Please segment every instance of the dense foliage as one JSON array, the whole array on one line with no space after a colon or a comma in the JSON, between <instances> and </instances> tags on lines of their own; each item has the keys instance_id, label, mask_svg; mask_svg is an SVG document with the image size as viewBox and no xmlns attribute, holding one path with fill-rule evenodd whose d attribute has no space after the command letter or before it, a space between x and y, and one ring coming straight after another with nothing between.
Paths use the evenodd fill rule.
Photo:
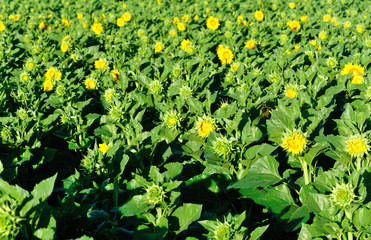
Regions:
<instances>
[{"instance_id":1,"label":"dense foliage","mask_svg":"<svg viewBox=\"0 0 371 240\"><path fill-rule=\"evenodd\" d=\"M370 164L371 110L371 48L370 1L322 0L284 1L276 0L238 1L160 0L154 1L60 0L0 0L0 239L220 239L337 239L342 240L371 239L371 168Z\"/></svg>"}]
</instances>

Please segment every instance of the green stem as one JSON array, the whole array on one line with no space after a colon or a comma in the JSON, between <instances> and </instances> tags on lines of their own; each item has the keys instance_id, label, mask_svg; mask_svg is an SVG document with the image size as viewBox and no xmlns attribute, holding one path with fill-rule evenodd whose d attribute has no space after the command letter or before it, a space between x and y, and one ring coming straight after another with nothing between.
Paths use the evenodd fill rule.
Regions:
<instances>
[{"instance_id":1,"label":"green stem","mask_svg":"<svg viewBox=\"0 0 371 240\"><path fill-rule=\"evenodd\" d=\"M303 160L301 160L303 159L299 157L300 162L302 167L304 177L305 185L308 185L309 184L311 179L310 178L310 171L311 173L310 166ZM309 172L308 170L309 167Z\"/></svg>"},{"instance_id":2,"label":"green stem","mask_svg":"<svg viewBox=\"0 0 371 240\"><path fill-rule=\"evenodd\" d=\"M353 236L352 232L348 232L348 239L346 240L353 240Z\"/></svg>"},{"instance_id":3,"label":"green stem","mask_svg":"<svg viewBox=\"0 0 371 240\"><path fill-rule=\"evenodd\" d=\"M362 161L361 157L357 157L356 162L356 169L359 170L361 169L361 159Z\"/></svg>"}]
</instances>

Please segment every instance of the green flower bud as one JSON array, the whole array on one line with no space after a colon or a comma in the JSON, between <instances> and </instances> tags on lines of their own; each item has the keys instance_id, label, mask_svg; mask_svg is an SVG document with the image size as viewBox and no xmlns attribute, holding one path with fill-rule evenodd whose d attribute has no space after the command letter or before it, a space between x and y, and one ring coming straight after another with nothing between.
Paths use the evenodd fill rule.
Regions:
<instances>
[{"instance_id":1,"label":"green flower bud","mask_svg":"<svg viewBox=\"0 0 371 240\"><path fill-rule=\"evenodd\" d=\"M154 184L146 189L146 196L147 202L151 205L155 205L159 203L164 200L165 194L163 187L159 186Z\"/></svg>"},{"instance_id":2,"label":"green flower bud","mask_svg":"<svg viewBox=\"0 0 371 240\"><path fill-rule=\"evenodd\" d=\"M347 184L343 183L339 184L337 183L335 187L332 190L332 192L330 196L332 200L334 203L335 204L341 207L345 207L349 205L353 202L355 198L354 189L349 183Z\"/></svg>"}]
</instances>

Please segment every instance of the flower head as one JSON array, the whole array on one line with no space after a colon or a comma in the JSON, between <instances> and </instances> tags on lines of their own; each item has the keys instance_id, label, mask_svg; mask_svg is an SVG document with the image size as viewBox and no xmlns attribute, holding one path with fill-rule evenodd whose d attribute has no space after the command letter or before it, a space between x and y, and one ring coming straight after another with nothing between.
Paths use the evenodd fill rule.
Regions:
<instances>
[{"instance_id":1,"label":"flower head","mask_svg":"<svg viewBox=\"0 0 371 240\"><path fill-rule=\"evenodd\" d=\"M64 43L62 43L60 49L61 47L61 51L63 52L67 52L69 47L68 44Z\"/></svg>"},{"instance_id":2,"label":"flower head","mask_svg":"<svg viewBox=\"0 0 371 240\"><path fill-rule=\"evenodd\" d=\"M341 183L342 184L336 183L336 185L332 190L330 197L333 200L334 204L335 204L341 207L345 207L351 204L355 198L356 196L354 193L354 189L351 184L347 183L349 184Z\"/></svg>"},{"instance_id":3,"label":"flower head","mask_svg":"<svg viewBox=\"0 0 371 240\"><path fill-rule=\"evenodd\" d=\"M92 27L93 32L97 35L100 35L103 30L103 28L102 24L96 23L94 23Z\"/></svg>"},{"instance_id":4,"label":"flower head","mask_svg":"<svg viewBox=\"0 0 371 240\"><path fill-rule=\"evenodd\" d=\"M259 21L263 21L264 17L264 13L263 15L262 11L258 10L260 11L255 11L254 15L255 19Z\"/></svg>"},{"instance_id":5,"label":"flower head","mask_svg":"<svg viewBox=\"0 0 371 240\"><path fill-rule=\"evenodd\" d=\"M221 62L221 64L230 64L232 62L233 58L233 54L231 50L230 50L228 46L224 47L223 45L219 45L217 50L217 54Z\"/></svg>"},{"instance_id":6,"label":"flower head","mask_svg":"<svg viewBox=\"0 0 371 240\"><path fill-rule=\"evenodd\" d=\"M177 27L179 31L185 31L186 29L185 24L181 22L177 22Z\"/></svg>"},{"instance_id":7,"label":"flower head","mask_svg":"<svg viewBox=\"0 0 371 240\"><path fill-rule=\"evenodd\" d=\"M149 85L149 92L150 92L155 95L157 95L161 93L163 89L162 83L158 80L156 80L152 81Z\"/></svg>"},{"instance_id":8,"label":"flower head","mask_svg":"<svg viewBox=\"0 0 371 240\"><path fill-rule=\"evenodd\" d=\"M6 26L4 24L0 22L0 32L3 32L6 28Z\"/></svg>"},{"instance_id":9,"label":"flower head","mask_svg":"<svg viewBox=\"0 0 371 240\"><path fill-rule=\"evenodd\" d=\"M85 85L86 89L91 90L96 88L96 83L95 79L91 78L89 78L85 81Z\"/></svg>"},{"instance_id":10,"label":"flower head","mask_svg":"<svg viewBox=\"0 0 371 240\"><path fill-rule=\"evenodd\" d=\"M214 230L213 232L214 238L212 239L221 240L227 240L232 239L233 235L234 235L234 231L230 223L226 222L222 223L223 222L218 221L217 225Z\"/></svg>"},{"instance_id":11,"label":"flower head","mask_svg":"<svg viewBox=\"0 0 371 240\"><path fill-rule=\"evenodd\" d=\"M107 66L107 63L105 59L98 59L100 60L95 60L94 65L96 69L105 69L107 68L106 64Z\"/></svg>"},{"instance_id":12,"label":"flower head","mask_svg":"<svg viewBox=\"0 0 371 240\"><path fill-rule=\"evenodd\" d=\"M103 144L99 144L99 146L98 151L99 149L100 153L101 151L104 156L110 147L105 143L101 143Z\"/></svg>"},{"instance_id":13,"label":"flower head","mask_svg":"<svg viewBox=\"0 0 371 240\"><path fill-rule=\"evenodd\" d=\"M47 79L46 79L43 84L43 90L46 91L51 91L53 88L53 82L51 80Z\"/></svg>"},{"instance_id":14,"label":"flower head","mask_svg":"<svg viewBox=\"0 0 371 240\"><path fill-rule=\"evenodd\" d=\"M15 239L19 232L21 228L21 223L20 223L23 219L16 214L17 202L9 197L5 197L7 196L5 194L0 201L0 238L3 239Z\"/></svg>"},{"instance_id":15,"label":"flower head","mask_svg":"<svg viewBox=\"0 0 371 240\"><path fill-rule=\"evenodd\" d=\"M305 22L307 22L308 17L306 16L302 16L300 19L300 21Z\"/></svg>"},{"instance_id":16,"label":"flower head","mask_svg":"<svg viewBox=\"0 0 371 240\"><path fill-rule=\"evenodd\" d=\"M192 43L189 39L183 39L181 43L181 49L182 49L186 52L188 52Z\"/></svg>"},{"instance_id":17,"label":"flower head","mask_svg":"<svg viewBox=\"0 0 371 240\"><path fill-rule=\"evenodd\" d=\"M181 118L179 113L173 110L170 111L165 113L164 117L164 121L167 127L171 129L175 129L180 126L180 124Z\"/></svg>"},{"instance_id":18,"label":"flower head","mask_svg":"<svg viewBox=\"0 0 371 240\"><path fill-rule=\"evenodd\" d=\"M285 133L282 141L282 145L281 146L287 151L295 155L297 155L303 152L306 146L308 141L307 140L305 137L305 134L300 131L295 129L295 130Z\"/></svg>"},{"instance_id":19,"label":"flower head","mask_svg":"<svg viewBox=\"0 0 371 240\"><path fill-rule=\"evenodd\" d=\"M118 27L123 27L125 23L125 20L122 18L118 18L116 23Z\"/></svg>"},{"instance_id":20,"label":"flower head","mask_svg":"<svg viewBox=\"0 0 371 240\"><path fill-rule=\"evenodd\" d=\"M112 76L115 83L116 81L116 84L119 80L120 72L117 70L112 70L111 73Z\"/></svg>"},{"instance_id":21,"label":"flower head","mask_svg":"<svg viewBox=\"0 0 371 240\"><path fill-rule=\"evenodd\" d=\"M359 75L352 75L351 80L352 84L362 84L364 79L364 77Z\"/></svg>"},{"instance_id":22,"label":"flower head","mask_svg":"<svg viewBox=\"0 0 371 240\"><path fill-rule=\"evenodd\" d=\"M245 42L245 46L244 46L245 48L254 49L254 50L257 49L257 43L253 40L249 40Z\"/></svg>"},{"instance_id":23,"label":"flower head","mask_svg":"<svg viewBox=\"0 0 371 240\"><path fill-rule=\"evenodd\" d=\"M332 21L331 20L331 16L330 15L327 15L323 16L323 21L326 22Z\"/></svg>"},{"instance_id":24,"label":"flower head","mask_svg":"<svg viewBox=\"0 0 371 240\"><path fill-rule=\"evenodd\" d=\"M46 79L49 80L53 80L51 79L57 80L55 81L61 80L61 73L58 69L51 67L53 68L48 68L45 74Z\"/></svg>"},{"instance_id":25,"label":"flower head","mask_svg":"<svg viewBox=\"0 0 371 240\"><path fill-rule=\"evenodd\" d=\"M30 77L27 72L22 72L20 76L20 80L23 82L28 82L30 79Z\"/></svg>"},{"instance_id":26,"label":"flower head","mask_svg":"<svg viewBox=\"0 0 371 240\"><path fill-rule=\"evenodd\" d=\"M212 143L212 147L214 151L219 157L223 156L225 157L229 155L232 151L232 140L227 139L224 135L223 137L217 137Z\"/></svg>"},{"instance_id":27,"label":"flower head","mask_svg":"<svg viewBox=\"0 0 371 240\"><path fill-rule=\"evenodd\" d=\"M129 22L130 21L132 17L130 13L129 12L125 12L127 13L124 13L122 17L125 22Z\"/></svg>"},{"instance_id":28,"label":"flower head","mask_svg":"<svg viewBox=\"0 0 371 240\"><path fill-rule=\"evenodd\" d=\"M211 16L207 19L207 24L206 22L207 28L214 30L217 30L220 25L219 20L218 18L213 18L215 17Z\"/></svg>"},{"instance_id":29,"label":"flower head","mask_svg":"<svg viewBox=\"0 0 371 240\"><path fill-rule=\"evenodd\" d=\"M147 202L151 205L155 205L163 201L165 197L165 191L164 191L162 186L159 186L155 184L154 184L146 188L146 196Z\"/></svg>"},{"instance_id":30,"label":"flower head","mask_svg":"<svg viewBox=\"0 0 371 240\"><path fill-rule=\"evenodd\" d=\"M199 117L198 121L196 123L196 129L198 130L198 134L203 138L209 136L210 132L212 132L214 131L216 127L215 124L215 120L205 115L203 117Z\"/></svg>"},{"instance_id":31,"label":"flower head","mask_svg":"<svg viewBox=\"0 0 371 240\"><path fill-rule=\"evenodd\" d=\"M291 2L289 4L289 8L292 9L296 8L295 7L295 3Z\"/></svg>"},{"instance_id":32,"label":"flower head","mask_svg":"<svg viewBox=\"0 0 371 240\"><path fill-rule=\"evenodd\" d=\"M324 32L320 32L318 37L321 39L325 39L326 38L326 34Z\"/></svg>"},{"instance_id":33,"label":"flower head","mask_svg":"<svg viewBox=\"0 0 371 240\"><path fill-rule=\"evenodd\" d=\"M155 53L161 52L163 48L163 45L161 43L157 42L155 45Z\"/></svg>"},{"instance_id":34,"label":"flower head","mask_svg":"<svg viewBox=\"0 0 371 240\"><path fill-rule=\"evenodd\" d=\"M353 135L349 136L346 142L346 150L351 156L356 157L360 157L362 156L370 150L369 141L365 136L360 134L355 134L357 135Z\"/></svg>"},{"instance_id":35,"label":"flower head","mask_svg":"<svg viewBox=\"0 0 371 240\"><path fill-rule=\"evenodd\" d=\"M352 65L354 64L348 62L344 67L342 71L341 70L341 75L345 75L349 73L352 73L352 75L359 75L361 72L363 75L364 71L364 68L361 66L357 64Z\"/></svg>"},{"instance_id":36,"label":"flower head","mask_svg":"<svg viewBox=\"0 0 371 240\"><path fill-rule=\"evenodd\" d=\"M298 32L300 30L301 26L299 22L295 20L289 22L287 22L287 26L288 25L290 30L292 31L296 31Z\"/></svg>"}]
</instances>

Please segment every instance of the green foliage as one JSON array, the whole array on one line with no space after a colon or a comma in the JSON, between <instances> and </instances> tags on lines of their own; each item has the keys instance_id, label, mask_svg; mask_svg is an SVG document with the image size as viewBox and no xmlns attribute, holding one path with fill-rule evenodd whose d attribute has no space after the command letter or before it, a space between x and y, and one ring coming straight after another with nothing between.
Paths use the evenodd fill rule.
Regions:
<instances>
[{"instance_id":1,"label":"green foliage","mask_svg":"<svg viewBox=\"0 0 371 240\"><path fill-rule=\"evenodd\" d=\"M370 69L371 65L370 4L362 0L346 1L321 0L287 1L270 0L248 1L160 0L154 1L54 0L0 1L0 239L216 239L370 239L370 230L371 90Z\"/></svg>"}]
</instances>

